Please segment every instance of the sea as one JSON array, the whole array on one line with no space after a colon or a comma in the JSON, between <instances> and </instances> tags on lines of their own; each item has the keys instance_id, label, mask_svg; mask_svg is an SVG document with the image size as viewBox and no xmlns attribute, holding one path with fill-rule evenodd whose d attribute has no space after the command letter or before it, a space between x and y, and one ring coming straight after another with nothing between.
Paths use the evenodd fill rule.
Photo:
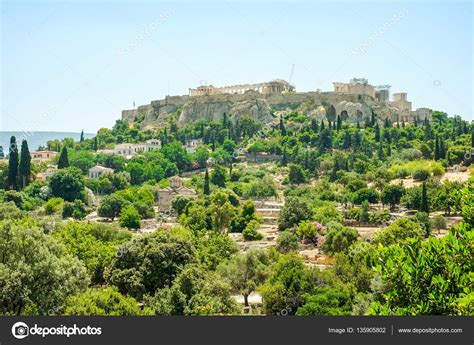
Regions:
<instances>
[{"instance_id":1,"label":"sea","mask_svg":"<svg viewBox=\"0 0 474 345\"><path fill-rule=\"evenodd\" d=\"M36 131L32 132L24 131L0 131L0 146L3 146L4 155L8 154L8 150L11 136L15 136L18 146L20 146L23 139L27 139L29 150L32 151L37 150L41 146L46 146L47 141L57 139L61 140L65 138L72 138L76 141L80 141L80 132L58 132ZM84 138L91 138L95 136L95 134L89 133L84 133Z\"/></svg>"}]
</instances>

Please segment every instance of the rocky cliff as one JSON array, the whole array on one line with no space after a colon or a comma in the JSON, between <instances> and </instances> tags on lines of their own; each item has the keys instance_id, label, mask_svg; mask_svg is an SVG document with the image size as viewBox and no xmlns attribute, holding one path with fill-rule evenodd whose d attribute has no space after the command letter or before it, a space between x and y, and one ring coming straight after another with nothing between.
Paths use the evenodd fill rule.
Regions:
<instances>
[{"instance_id":1,"label":"rocky cliff","mask_svg":"<svg viewBox=\"0 0 474 345\"><path fill-rule=\"evenodd\" d=\"M337 113L341 115L343 119L354 123L358 121L362 122L374 112L381 118L390 117L393 121L400 115L397 109L381 103L368 95L355 95L330 92L279 93L265 95L254 91L249 91L244 94L223 94L204 96L179 96L167 97L163 100L153 101L149 105L140 106L136 109L122 111L122 118L143 129L152 128L157 128L167 123L171 118L175 118L180 126L195 122L200 119L210 121L222 119L224 112L233 121L247 115L251 116L266 123L274 120L272 113L279 114L291 111L296 111L306 114L319 120L328 118L332 121L336 120ZM409 116L402 116L401 120L410 121Z\"/></svg>"}]
</instances>

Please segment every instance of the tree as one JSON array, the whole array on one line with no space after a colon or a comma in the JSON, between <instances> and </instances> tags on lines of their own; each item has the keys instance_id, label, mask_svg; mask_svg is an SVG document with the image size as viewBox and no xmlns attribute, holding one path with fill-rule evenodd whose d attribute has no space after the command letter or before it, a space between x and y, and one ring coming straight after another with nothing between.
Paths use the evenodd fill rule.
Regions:
<instances>
[{"instance_id":1,"label":"tree","mask_svg":"<svg viewBox=\"0 0 474 345\"><path fill-rule=\"evenodd\" d=\"M409 238L415 238L421 240L422 230L419 224L406 217L403 217L396 220L391 224L376 233L374 240L375 243L380 243L386 246L391 244L402 243Z\"/></svg>"},{"instance_id":2,"label":"tree","mask_svg":"<svg viewBox=\"0 0 474 345\"><path fill-rule=\"evenodd\" d=\"M59 157L58 162L58 169L61 169L69 167L68 151L66 146L64 146Z\"/></svg>"},{"instance_id":3,"label":"tree","mask_svg":"<svg viewBox=\"0 0 474 345\"><path fill-rule=\"evenodd\" d=\"M195 258L195 249L192 243L188 238L163 230L158 230L153 233L141 236L125 244L118 252L122 254L115 257L108 275L110 283L118 287L120 292L131 296L140 299L145 293L152 294L157 290L171 285L176 277L183 269L183 268Z\"/></svg>"},{"instance_id":4,"label":"tree","mask_svg":"<svg viewBox=\"0 0 474 345\"><path fill-rule=\"evenodd\" d=\"M380 142L380 128L377 122L375 125L375 140L376 142Z\"/></svg>"},{"instance_id":5,"label":"tree","mask_svg":"<svg viewBox=\"0 0 474 345\"><path fill-rule=\"evenodd\" d=\"M472 123L471 126L471 147L474 148L474 126Z\"/></svg>"},{"instance_id":6,"label":"tree","mask_svg":"<svg viewBox=\"0 0 474 345\"><path fill-rule=\"evenodd\" d=\"M263 237L263 235L257 231L257 228L259 224L257 220L251 220L246 226L242 232L242 234L244 238L244 240L249 241L261 240Z\"/></svg>"},{"instance_id":7,"label":"tree","mask_svg":"<svg viewBox=\"0 0 474 345\"><path fill-rule=\"evenodd\" d=\"M185 212L187 206L191 203L193 199L189 197L185 196L179 195L172 200L171 205L172 209L175 210L178 215L178 216Z\"/></svg>"},{"instance_id":8,"label":"tree","mask_svg":"<svg viewBox=\"0 0 474 345\"><path fill-rule=\"evenodd\" d=\"M78 168L73 167L69 167L57 172L51 177L50 184L51 194L56 197L60 197L66 201L70 201L71 202L77 199L83 200L85 198L84 193L85 182L81 172Z\"/></svg>"},{"instance_id":9,"label":"tree","mask_svg":"<svg viewBox=\"0 0 474 345\"><path fill-rule=\"evenodd\" d=\"M234 292L243 295L244 299L244 304L247 308L249 306L248 297L260 285L264 282L268 275L269 271L270 259L264 250L253 249L245 253L234 256L231 261L218 267L218 273L227 280Z\"/></svg>"},{"instance_id":10,"label":"tree","mask_svg":"<svg viewBox=\"0 0 474 345\"><path fill-rule=\"evenodd\" d=\"M134 316L151 315L153 314L152 310L146 307L142 310L138 302L132 297L127 297L121 294L116 287L108 287L106 288L91 288L82 293L69 297L66 301L64 308L64 315L83 316Z\"/></svg>"},{"instance_id":11,"label":"tree","mask_svg":"<svg viewBox=\"0 0 474 345\"><path fill-rule=\"evenodd\" d=\"M225 192L218 191L213 193L211 197L212 203L210 209L212 216L212 224L214 229L220 232L228 228L235 214L234 208L230 202L228 197Z\"/></svg>"},{"instance_id":12,"label":"tree","mask_svg":"<svg viewBox=\"0 0 474 345\"><path fill-rule=\"evenodd\" d=\"M286 230L285 229L280 235L277 240L277 244L276 248L278 252L285 254L292 252L294 252L298 250L299 246L298 236L294 233L290 231Z\"/></svg>"},{"instance_id":13,"label":"tree","mask_svg":"<svg viewBox=\"0 0 474 345\"><path fill-rule=\"evenodd\" d=\"M312 214L311 210L309 206L303 199L296 197L286 197L285 204L281 210L278 220L278 227L280 231L288 229L300 223L300 221L307 220L311 218Z\"/></svg>"},{"instance_id":14,"label":"tree","mask_svg":"<svg viewBox=\"0 0 474 345\"><path fill-rule=\"evenodd\" d=\"M346 227L339 223L333 221L328 224L326 233L322 248L324 252L333 255L336 253L343 252L347 251L350 246L357 240L358 234L357 230L352 228Z\"/></svg>"},{"instance_id":15,"label":"tree","mask_svg":"<svg viewBox=\"0 0 474 345\"><path fill-rule=\"evenodd\" d=\"M18 173L19 158L18 155L18 147L17 145L15 136L12 136L10 140L9 153L8 175L7 180L7 184L8 188L13 189L17 189L18 187L17 183Z\"/></svg>"},{"instance_id":16,"label":"tree","mask_svg":"<svg viewBox=\"0 0 474 345\"><path fill-rule=\"evenodd\" d=\"M133 205L129 205L124 207L123 207L121 211L120 212L120 225L128 228L129 229L138 229L142 226L140 221L141 217L139 212L137 210Z\"/></svg>"},{"instance_id":17,"label":"tree","mask_svg":"<svg viewBox=\"0 0 474 345\"><path fill-rule=\"evenodd\" d=\"M204 195L210 195L210 188L209 173L207 167L206 170L204 180Z\"/></svg>"},{"instance_id":18,"label":"tree","mask_svg":"<svg viewBox=\"0 0 474 345\"><path fill-rule=\"evenodd\" d=\"M85 218L87 216L88 212L86 206L82 200L77 199L73 202L65 202L63 206L62 213L62 217L65 218L73 217L74 219L81 220Z\"/></svg>"},{"instance_id":19,"label":"tree","mask_svg":"<svg viewBox=\"0 0 474 345\"><path fill-rule=\"evenodd\" d=\"M439 138L437 135L435 141L434 156L434 160L437 161L440 159L440 145Z\"/></svg>"},{"instance_id":20,"label":"tree","mask_svg":"<svg viewBox=\"0 0 474 345\"><path fill-rule=\"evenodd\" d=\"M91 147L93 151L97 151L99 147L98 139L96 135L93 139Z\"/></svg>"},{"instance_id":21,"label":"tree","mask_svg":"<svg viewBox=\"0 0 474 345\"><path fill-rule=\"evenodd\" d=\"M83 142L84 140L84 130L82 130L80 136L80 142Z\"/></svg>"},{"instance_id":22,"label":"tree","mask_svg":"<svg viewBox=\"0 0 474 345\"><path fill-rule=\"evenodd\" d=\"M226 181L227 177L226 170L220 165L216 165L213 170L211 174L210 181L215 185L221 187L225 187L226 185Z\"/></svg>"},{"instance_id":23,"label":"tree","mask_svg":"<svg viewBox=\"0 0 474 345\"><path fill-rule=\"evenodd\" d=\"M287 134L286 129L284 125L283 119L283 115L280 115L279 126L279 128L281 136L286 136Z\"/></svg>"},{"instance_id":24,"label":"tree","mask_svg":"<svg viewBox=\"0 0 474 345\"><path fill-rule=\"evenodd\" d=\"M339 131L341 129L342 125L342 121L339 113L337 116L337 121L336 130Z\"/></svg>"},{"instance_id":25,"label":"tree","mask_svg":"<svg viewBox=\"0 0 474 345\"><path fill-rule=\"evenodd\" d=\"M131 234L127 231L123 231L117 227L106 224L71 221L66 223L53 233L53 237L59 240L65 247L67 251L79 259L86 267L90 278L93 284L102 284L105 282L104 273L107 267L110 266L117 253L118 246L122 245L131 239Z\"/></svg>"},{"instance_id":26,"label":"tree","mask_svg":"<svg viewBox=\"0 0 474 345\"><path fill-rule=\"evenodd\" d=\"M402 246L396 245L391 245L381 250L379 255L380 263L377 267L377 271L390 289L387 293L382 296L382 301L373 303L369 310L369 314L374 315L471 315L474 311L472 303L472 281L469 277L472 273L472 247L473 241L472 230L468 223L462 223L451 230L449 234L442 238L430 238L426 241L421 241L417 238L413 239L407 239Z\"/></svg>"},{"instance_id":27,"label":"tree","mask_svg":"<svg viewBox=\"0 0 474 345\"><path fill-rule=\"evenodd\" d=\"M303 306L299 307L296 313L297 316L332 316L351 315L351 299L350 292L344 289L328 286L315 289L314 294L305 294L305 303Z\"/></svg>"},{"instance_id":28,"label":"tree","mask_svg":"<svg viewBox=\"0 0 474 345\"><path fill-rule=\"evenodd\" d=\"M298 184L307 182L307 178L305 173L301 165L297 164L289 164L289 171L288 178L290 183L293 184Z\"/></svg>"},{"instance_id":29,"label":"tree","mask_svg":"<svg viewBox=\"0 0 474 345\"><path fill-rule=\"evenodd\" d=\"M106 196L102 199L98 209L98 215L102 217L106 217L111 219L112 221L121 214L122 208L124 208L129 202L122 197L116 194L111 194L113 195Z\"/></svg>"},{"instance_id":30,"label":"tree","mask_svg":"<svg viewBox=\"0 0 474 345\"><path fill-rule=\"evenodd\" d=\"M286 255L281 255L278 261L271 270L271 274L260 290L263 300L263 310L266 315L294 315L299 307L303 305L305 300L304 295L307 293L312 293L314 289L326 283L320 277L320 273L316 270L306 267L300 258L295 254L290 254Z\"/></svg>"},{"instance_id":31,"label":"tree","mask_svg":"<svg viewBox=\"0 0 474 345\"><path fill-rule=\"evenodd\" d=\"M162 147L160 151L169 161L174 163L181 172L190 162L189 157L182 143L178 141L173 141L175 142L168 143Z\"/></svg>"},{"instance_id":32,"label":"tree","mask_svg":"<svg viewBox=\"0 0 474 345\"><path fill-rule=\"evenodd\" d=\"M232 258L234 254L238 252L239 249L235 241L226 234L209 231L204 230L204 231L199 232L196 238L197 259L199 263L209 270L215 271L218 266Z\"/></svg>"},{"instance_id":33,"label":"tree","mask_svg":"<svg viewBox=\"0 0 474 345\"><path fill-rule=\"evenodd\" d=\"M320 135L319 140L318 147L321 152L325 152L331 149L332 147L332 135L330 130L328 129L322 129L319 135Z\"/></svg>"},{"instance_id":34,"label":"tree","mask_svg":"<svg viewBox=\"0 0 474 345\"><path fill-rule=\"evenodd\" d=\"M64 246L43 231L34 220L26 218L21 220L0 222L0 251L1 255L0 274L0 314L21 315L25 314L34 315L46 315L55 311L57 307L63 305L67 297L85 289L90 282L84 265L75 257L71 254L66 252Z\"/></svg>"},{"instance_id":35,"label":"tree","mask_svg":"<svg viewBox=\"0 0 474 345\"><path fill-rule=\"evenodd\" d=\"M369 220L369 203L366 199L362 202L362 206L360 210L359 220L363 222L368 222Z\"/></svg>"},{"instance_id":36,"label":"tree","mask_svg":"<svg viewBox=\"0 0 474 345\"><path fill-rule=\"evenodd\" d=\"M401 198L404 194L406 189L402 186L398 185L386 185L382 191L381 195L381 199L382 203L386 205L390 205L390 208L393 209L398 204L399 204Z\"/></svg>"},{"instance_id":37,"label":"tree","mask_svg":"<svg viewBox=\"0 0 474 345\"><path fill-rule=\"evenodd\" d=\"M352 202L357 205L363 204L364 201L368 201L370 203L377 203L379 198L379 196L376 190L372 188L364 188L366 187L359 189L352 195Z\"/></svg>"},{"instance_id":38,"label":"tree","mask_svg":"<svg viewBox=\"0 0 474 345\"><path fill-rule=\"evenodd\" d=\"M423 182L422 186L421 203L420 207L420 211L424 212L429 213L429 202L427 193L426 182Z\"/></svg>"},{"instance_id":39,"label":"tree","mask_svg":"<svg viewBox=\"0 0 474 345\"><path fill-rule=\"evenodd\" d=\"M46 215L51 215L59 212L63 210L62 209L64 205L64 200L60 198L50 198L44 205L44 211Z\"/></svg>"},{"instance_id":40,"label":"tree","mask_svg":"<svg viewBox=\"0 0 474 345\"><path fill-rule=\"evenodd\" d=\"M228 283L214 272L207 271L201 266L194 264L189 264L179 274L173 282L172 286L157 290L153 297L147 297L145 301L154 311L158 315L225 315L241 313L241 309L231 295L231 289Z\"/></svg>"},{"instance_id":41,"label":"tree","mask_svg":"<svg viewBox=\"0 0 474 345\"><path fill-rule=\"evenodd\" d=\"M223 121L222 119L223 127L226 128L227 128L228 122L227 114L225 111L223 114Z\"/></svg>"},{"instance_id":42,"label":"tree","mask_svg":"<svg viewBox=\"0 0 474 345\"><path fill-rule=\"evenodd\" d=\"M25 188L28 183L31 176L31 156L28 147L27 141L23 139L21 147L21 153L19 167L19 175L21 179L23 188Z\"/></svg>"},{"instance_id":43,"label":"tree","mask_svg":"<svg viewBox=\"0 0 474 345\"><path fill-rule=\"evenodd\" d=\"M250 200L246 200L242 205L241 209L239 214L234 217L232 221L231 226L233 232L242 232L252 220L257 220L256 209L255 204Z\"/></svg>"}]
</instances>

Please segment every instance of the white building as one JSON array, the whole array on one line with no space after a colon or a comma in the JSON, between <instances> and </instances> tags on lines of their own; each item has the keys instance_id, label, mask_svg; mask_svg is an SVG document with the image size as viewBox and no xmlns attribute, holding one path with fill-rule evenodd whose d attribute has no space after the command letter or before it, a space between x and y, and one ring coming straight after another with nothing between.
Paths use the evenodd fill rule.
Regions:
<instances>
[{"instance_id":1,"label":"white building","mask_svg":"<svg viewBox=\"0 0 474 345\"><path fill-rule=\"evenodd\" d=\"M201 139L187 139L185 143L186 152L189 154L193 153L197 150L196 149L198 146L203 144L203 140Z\"/></svg>"},{"instance_id":2,"label":"white building","mask_svg":"<svg viewBox=\"0 0 474 345\"><path fill-rule=\"evenodd\" d=\"M109 168L98 165L97 165L89 169L89 178L92 179L97 179L104 175L111 174L115 173L114 172L114 169Z\"/></svg>"},{"instance_id":3,"label":"white building","mask_svg":"<svg viewBox=\"0 0 474 345\"><path fill-rule=\"evenodd\" d=\"M127 143L117 144L113 149L105 150L101 150L97 151L98 153L111 154L115 154L123 156L130 158L137 154L143 153L150 152L156 149L161 149L161 141L158 139L151 139L141 143Z\"/></svg>"}]
</instances>

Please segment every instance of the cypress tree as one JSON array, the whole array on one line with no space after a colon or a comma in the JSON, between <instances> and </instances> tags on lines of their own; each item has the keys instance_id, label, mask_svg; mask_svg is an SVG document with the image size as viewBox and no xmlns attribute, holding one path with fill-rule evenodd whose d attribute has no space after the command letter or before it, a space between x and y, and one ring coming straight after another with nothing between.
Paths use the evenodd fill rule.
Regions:
<instances>
[{"instance_id":1,"label":"cypress tree","mask_svg":"<svg viewBox=\"0 0 474 345\"><path fill-rule=\"evenodd\" d=\"M420 206L420 211L424 212L429 213L429 204L426 187L426 183L424 182L423 181L422 188L422 192Z\"/></svg>"},{"instance_id":2,"label":"cypress tree","mask_svg":"<svg viewBox=\"0 0 474 345\"><path fill-rule=\"evenodd\" d=\"M282 136L286 136L287 134L286 129L283 122L283 117L281 114L279 124L279 129Z\"/></svg>"},{"instance_id":3,"label":"cypress tree","mask_svg":"<svg viewBox=\"0 0 474 345\"><path fill-rule=\"evenodd\" d=\"M380 129L378 123L376 123L375 128L375 140L376 142L380 142Z\"/></svg>"},{"instance_id":4,"label":"cypress tree","mask_svg":"<svg viewBox=\"0 0 474 345\"><path fill-rule=\"evenodd\" d=\"M68 147L64 146L61 152L58 162L58 169L61 169L69 167L68 153L67 148Z\"/></svg>"},{"instance_id":5,"label":"cypress tree","mask_svg":"<svg viewBox=\"0 0 474 345\"><path fill-rule=\"evenodd\" d=\"M19 165L18 148L15 136L12 136L10 140L9 155L8 175L7 180L8 188L13 189L17 189L18 187L17 183L18 173L18 163Z\"/></svg>"},{"instance_id":6,"label":"cypress tree","mask_svg":"<svg viewBox=\"0 0 474 345\"><path fill-rule=\"evenodd\" d=\"M325 129L324 120L321 120L321 124L320 128L321 132Z\"/></svg>"},{"instance_id":7,"label":"cypress tree","mask_svg":"<svg viewBox=\"0 0 474 345\"><path fill-rule=\"evenodd\" d=\"M283 147L283 151L281 163L282 166L286 166L288 164L288 160L287 155L286 145Z\"/></svg>"},{"instance_id":8,"label":"cypress tree","mask_svg":"<svg viewBox=\"0 0 474 345\"><path fill-rule=\"evenodd\" d=\"M344 133L343 142L343 149L346 150L350 148L352 144L352 140L351 135L349 131L349 129L345 129Z\"/></svg>"},{"instance_id":9,"label":"cypress tree","mask_svg":"<svg viewBox=\"0 0 474 345\"><path fill-rule=\"evenodd\" d=\"M209 178L209 173L207 167L206 170L204 180L204 195L210 195L210 191Z\"/></svg>"},{"instance_id":10,"label":"cypress tree","mask_svg":"<svg viewBox=\"0 0 474 345\"><path fill-rule=\"evenodd\" d=\"M225 111L223 114L223 127L226 128L227 126L227 115Z\"/></svg>"},{"instance_id":11,"label":"cypress tree","mask_svg":"<svg viewBox=\"0 0 474 345\"><path fill-rule=\"evenodd\" d=\"M441 159L445 159L446 157L446 146L444 141L441 137L440 139L439 146L439 156Z\"/></svg>"},{"instance_id":12,"label":"cypress tree","mask_svg":"<svg viewBox=\"0 0 474 345\"><path fill-rule=\"evenodd\" d=\"M82 130L81 133L80 138L80 142L83 142L84 140L84 130Z\"/></svg>"},{"instance_id":13,"label":"cypress tree","mask_svg":"<svg viewBox=\"0 0 474 345\"><path fill-rule=\"evenodd\" d=\"M313 132L317 133L318 131L318 125L317 120L313 118L311 121L311 128Z\"/></svg>"},{"instance_id":14,"label":"cypress tree","mask_svg":"<svg viewBox=\"0 0 474 345\"><path fill-rule=\"evenodd\" d=\"M97 151L98 149L98 141L97 137L98 136L94 137L92 144L92 150Z\"/></svg>"},{"instance_id":15,"label":"cypress tree","mask_svg":"<svg viewBox=\"0 0 474 345\"><path fill-rule=\"evenodd\" d=\"M370 123L372 127L374 126L376 122L375 118L375 114L372 109L371 115L371 119Z\"/></svg>"},{"instance_id":16,"label":"cypress tree","mask_svg":"<svg viewBox=\"0 0 474 345\"><path fill-rule=\"evenodd\" d=\"M3 146L0 146L0 159L2 159L6 156L4 156Z\"/></svg>"},{"instance_id":17,"label":"cypress tree","mask_svg":"<svg viewBox=\"0 0 474 345\"><path fill-rule=\"evenodd\" d=\"M31 175L31 156L29 151L28 144L26 140L22 141L21 149L21 153L19 167L19 175L21 179L23 188L27 185Z\"/></svg>"},{"instance_id":18,"label":"cypress tree","mask_svg":"<svg viewBox=\"0 0 474 345\"><path fill-rule=\"evenodd\" d=\"M474 123L472 123L471 126L471 147L474 148Z\"/></svg>"},{"instance_id":19,"label":"cypress tree","mask_svg":"<svg viewBox=\"0 0 474 345\"><path fill-rule=\"evenodd\" d=\"M378 157L379 160L383 160L384 159L384 155L382 146L381 143L378 147L377 153Z\"/></svg>"},{"instance_id":20,"label":"cypress tree","mask_svg":"<svg viewBox=\"0 0 474 345\"><path fill-rule=\"evenodd\" d=\"M360 129L360 124L358 120L357 122L357 126L356 124L357 129Z\"/></svg>"},{"instance_id":21,"label":"cypress tree","mask_svg":"<svg viewBox=\"0 0 474 345\"><path fill-rule=\"evenodd\" d=\"M340 130L342 125L342 121L340 116L338 113L337 118L337 123L336 130L338 131Z\"/></svg>"},{"instance_id":22,"label":"cypress tree","mask_svg":"<svg viewBox=\"0 0 474 345\"><path fill-rule=\"evenodd\" d=\"M434 156L434 160L436 161L440 159L440 145L438 136L437 135L435 141Z\"/></svg>"}]
</instances>

